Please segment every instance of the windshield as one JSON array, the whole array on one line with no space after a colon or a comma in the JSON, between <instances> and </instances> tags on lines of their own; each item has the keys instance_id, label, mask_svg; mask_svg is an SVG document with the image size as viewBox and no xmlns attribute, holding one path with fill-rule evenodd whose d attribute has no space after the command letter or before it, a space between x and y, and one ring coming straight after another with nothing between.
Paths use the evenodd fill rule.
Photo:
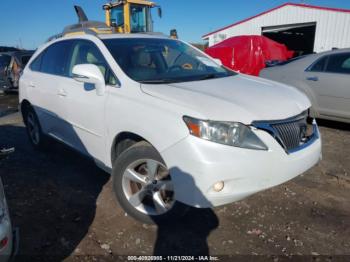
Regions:
<instances>
[{"instance_id":1,"label":"windshield","mask_svg":"<svg viewBox=\"0 0 350 262\"><path fill-rule=\"evenodd\" d=\"M5 67L9 66L9 65L11 61L11 57L7 55L0 55L0 67Z\"/></svg>"},{"instance_id":2,"label":"windshield","mask_svg":"<svg viewBox=\"0 0 350 262\"><path fill-rule=\"evenodd\" d=\"M219 65L192 47L178 40L164 39L129 38L127 39L109 39L103 41L113 56L116 61L125 73L131 78L136 81L144 83L165 83L193 81L225 77L236 75L233 71L230 71Z\"/></svg>"}]
</instances>

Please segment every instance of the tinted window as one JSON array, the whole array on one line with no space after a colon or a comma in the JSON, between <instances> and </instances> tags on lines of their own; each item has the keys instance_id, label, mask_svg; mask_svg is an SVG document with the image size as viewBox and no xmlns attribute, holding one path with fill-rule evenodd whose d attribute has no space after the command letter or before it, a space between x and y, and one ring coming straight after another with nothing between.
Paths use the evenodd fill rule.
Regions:
<instances>
[{"instance_id":1,"label":"tinted window","mask_svg":"<svg viewBox=\"0 0 350 262\"><path fill-rule=\"evenodd\" d=\"M96 45L91 42L87 41L75 41L72 52L71 59L69 62L69 67L68 71L71 78L73 75L72 71L74 66L80 64L93 64L97 66L100 70L104 76L107 84L115 85L116 81L115 77L111 73L108 65L102 54L99 50Z\"/></svg>"},{"instance_id":2,"label":"tinted window","mask_svg":"<svg viewBox=\"0 0 350 262\"><path fill-rule=\"evenodd\" d=\"M9 66L9 65L11 61L11 57L7 55L0 55L0 67L5 67Z\"/></svg>"},{"instance_id":3,"label":"tinted window","mask_svg":"<svg viewBox=\"0 0 350 262\"><path fill-rule=\"evenodd\" d=\"M45 52L46 51L42 52L39 56L34 59L34 60L30 65L30 69L34 71L40 72L41 70L42 58Z\"/></svg>"},{"instance_id":4,"label":"tinted window","mask_svg":"<svg viewBox=\"0 0 350 262\"><path fill-rule=\"evenodd\" d=\"M71 41L62 41L64 42L59 42L52 45L47 49L43 57L43 60L41 66L41 71L50 74L58 75L62 76L66 76L68 75L67 64L68 58L69 56L72 43Z\"/></svg>"},{"instance_id":5,"label":"tinted window","mask_svg":"<svg viewBox=\"0 0 350 262\"><path fill-rule=\"evenodd\" d=\"M309 71L318 72L323 72L328 58L328 56L324 56L324 57L320 59L313 65L311 67L309 70Z\"/></svg>"},{"instance_id":6,"label":"tinted window","mask_svg":"<svg viewBox=\"0 0 350 262\"><path fill-rule=\"evenodd\" d=\"M326 71L328 72L337 73L341 73L350 74L350 53L344 53L340 54L335 54L330 56L327 66Z\"/></svg>"},{"instance_id":7,"label":"tinted window","mask_svg":"<svg viewBox=\"0 0 350 262\"><path fill-rule=\"evenodd\" d=\"M118 6L120 7L116 7L111 10L111 22L116 24L118 26L123 26L124 24L124 7L122 6Z\"/></svg>"}]
</instances>

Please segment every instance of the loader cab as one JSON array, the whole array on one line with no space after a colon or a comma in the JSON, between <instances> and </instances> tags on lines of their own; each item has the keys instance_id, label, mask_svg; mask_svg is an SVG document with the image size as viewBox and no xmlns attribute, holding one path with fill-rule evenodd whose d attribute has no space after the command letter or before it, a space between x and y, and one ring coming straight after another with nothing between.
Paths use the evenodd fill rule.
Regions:
<instances>
[{"instance_id":1,"label":"loader cab","mask_svg":"<svg viewBox=\"0 0 350 262\"><path fill-rule=\"evenodd\" d=\"M155 3L150 2L146 1L134 0L129 0L125 1L120 1L113 3L107 4L103 7L106 13L106 24L114 28L117 32L124 33L134 33L153 32L153 27L152 14L151 10L156 7ZM161 12L159 8L158 14L161 16Z\"/></svg>"}]
</instances>

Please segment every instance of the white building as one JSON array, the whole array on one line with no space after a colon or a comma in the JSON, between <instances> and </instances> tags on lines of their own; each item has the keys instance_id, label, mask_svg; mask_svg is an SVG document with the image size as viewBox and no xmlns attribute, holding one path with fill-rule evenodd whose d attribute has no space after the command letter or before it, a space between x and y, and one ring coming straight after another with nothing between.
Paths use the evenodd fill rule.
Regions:
<instances>
[{"instance_id":1,"label":"white building","mask_svg":"<svg viewBox=\"0 0 350 262\"><path fill-rule=\"evenodd\" d=\"M322 52L334 48L343 48L350 47L350 10L334 8L330 8L300 4L287 3L265 12L228 26L207 34L201 38L209 41L209 47L231 37L242 35L264 35L278 42L286 44L290 50L300 51L302 53Z\"/></svg>"}]
</instances>

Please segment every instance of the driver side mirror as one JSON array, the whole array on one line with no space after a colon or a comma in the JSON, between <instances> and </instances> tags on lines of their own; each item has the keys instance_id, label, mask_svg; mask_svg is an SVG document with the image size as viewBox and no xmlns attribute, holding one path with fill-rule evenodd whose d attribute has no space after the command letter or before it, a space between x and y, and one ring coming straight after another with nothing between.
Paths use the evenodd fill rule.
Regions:
<instances>
[{"instance_id":1,"label":"driver side mirror","mask_svg":"<svg viewBox=\"0 0 350 262\"><path fill-rule=\"evenodd\" d=\"M157 7L159 8L157 9L159 18L162 18L162 11L161 7Z\"/></svg>"},{"instance_id":2,"label":"driver side mirror","mask_svg":"<svg viewBox=\"0 0 350 262\"><path fill-rule=\"evenodd\" d=\"M73 77L76 81L95 85L96 92L98 96L103 96L105 93L106 88L105 81L104 77L100 70L96 65L92 64L80 64L74 66L73 69L72 74L73 72Z\"/></svg>"}]
</instances>

